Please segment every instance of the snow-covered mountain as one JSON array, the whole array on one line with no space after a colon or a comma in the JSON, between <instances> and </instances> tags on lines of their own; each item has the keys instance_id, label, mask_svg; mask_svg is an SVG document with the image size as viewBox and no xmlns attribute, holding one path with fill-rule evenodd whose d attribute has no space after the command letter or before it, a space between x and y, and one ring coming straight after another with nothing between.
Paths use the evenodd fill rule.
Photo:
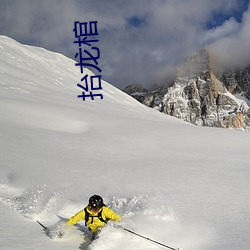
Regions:
<instances>
[{"instance_id":1,"label":"snow-covered mountain","mask_svg":"<svg viewBox=\"0 0 250 250\"><path fill-rule=\"evenodd\" d=\"M61 55L39 48L22 45L8 37L0 36L0 197L1 225L0 248L6 250L21 249L35 249L130 250L142 249L146 250L163 249L160 246L122 230L109 225L102 231L99 238L92 244L84 234L84 222L68 230L62 239L49 239L36 222L37 218L52 229L59 219L57 215L68 218L85 206L90 196L95 193L102 195L106 204L122 216L123 226L145 236L175 248L181 247L185 250L210 250L214 249L227 250L235 249L248 250L250 245L249 235L250 201L249 141L250 135L242 131L215 129L194 126L146 107L106 82L102 81L102 88L103 99L89 100L84 101L77 97L82 91L77 86L81 78L80 69L75 66L75 62ZM84 73L94 75L89 70L85 69Z\"/></svg>"},{"instance_id":2,"label":"snow-covered mountain","mask_svg":"<svg viewBox=\"0 0 250 250\"><path fill-rule=\"evenodd\" d=\"M138 87L131 85L124 89L125 92L131 95L136 99L146 105L154 108L164 113L181 119L194 124L199 125L214 127L245 129L249 129L250 125L250 109L248 105L250 101L248 100L250 87L250 80L249 68L238 70L222 72L216 72L213 68L208 50L204 49L188 58L177 70L177 77L171 86L154 87L148 91L146 90L141 91Z\"/></svg>"}]
</instances>

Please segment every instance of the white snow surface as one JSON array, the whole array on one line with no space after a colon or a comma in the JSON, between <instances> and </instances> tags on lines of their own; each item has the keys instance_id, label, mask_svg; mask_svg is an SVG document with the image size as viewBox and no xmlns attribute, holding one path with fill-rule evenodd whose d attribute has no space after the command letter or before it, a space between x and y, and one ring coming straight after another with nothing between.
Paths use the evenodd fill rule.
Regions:
<instances>
[{"instance_id":1,"label":"white snow surface","mask_svg":"<svg viewBox=\"0 0 250 250\"><path fill-rule=\"evenodd\" d=\"M102 195L106 204L123 217L122 226L142 235L172 247L187 250L250 250L250 161L249 150L250 136L248 132L194 126L146 107L103 80L102 89L97 92L103 94L103 99L88 100L84 101L76 96L81 94L81 89L76 86L83 76L73 60L67 58L62 55L39 48L22 45L7 37L0 35L0 202L1 222L0 249L34 249L131 250L141 249L145 250L164 249L163 247L108 224L102 231L98 239L91 243L84 233L86 229L83 222L66 230L62 239L48 237L36 221L37 219L53 230L58 224L63 225L64 221L59 219L58 215L65 218L72 216L86 205L90 196L94 194ZM94 75L89 70L85 69L84 74Z\"/></svg>"}]
</instances>

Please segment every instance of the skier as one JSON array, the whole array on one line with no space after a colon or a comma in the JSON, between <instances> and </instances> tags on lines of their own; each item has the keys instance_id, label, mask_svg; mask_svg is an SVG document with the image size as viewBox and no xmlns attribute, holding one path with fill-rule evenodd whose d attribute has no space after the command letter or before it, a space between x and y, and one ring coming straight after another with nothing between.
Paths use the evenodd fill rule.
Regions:
<instances>
[{"instance_id":1,"label":"skier","mask_svg":"<svg viewBox=\"0 0 250 250\"><path fill-rule=\"evenodd\" d=\"M67 222L67 224L71 225L75 224L81 220L85 220L85 224L89 229L92 233L92 238L94 239L97 235L102 227L106 226L105 225L109 220L121 222L121 217L112 210L110 208L106 207L101 196L97 195L94 195L89 198L89 203L86 207L70 218Z\"/></svg>"}]
</instances>

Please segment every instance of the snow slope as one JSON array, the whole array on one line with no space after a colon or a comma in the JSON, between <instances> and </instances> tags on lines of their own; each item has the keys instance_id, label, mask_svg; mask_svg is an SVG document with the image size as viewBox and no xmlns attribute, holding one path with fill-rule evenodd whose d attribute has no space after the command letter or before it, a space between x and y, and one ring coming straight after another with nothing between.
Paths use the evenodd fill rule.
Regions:
<instances>
[{"instance_id":1,"label":"snow slope","mask_svg":"<svg viewBox=\"0 0 250 250\"><path fill-rule=\"evenodd\" d=\"M186 250L209 250L216 249L225 250L250 250L250 200L250 182L249 149L250 136L248 132L199 127L185 123L144 106L106 82L102 81L104 99L89 100L83 101L76 96L82 93L77 86L82 75L73 61L61 55L39 48L22 45L7 37L0 36L0 198L1 224L0 249L79 249L102 250L106 249L137 250L163 249L157 245L109 225L102 232L99 239L92 244L84 234L85 229L83 223L68 230L63 239L50 239L36 222L38 220L53 228L59 220L58 215L68 218L84 207L87 203L89 196L96 193L102 195L107 205L113 209L123 217L122 226L172 247L180 247ZM87 68L84 73L92 74Z\"/></svg>"}]
</instances>

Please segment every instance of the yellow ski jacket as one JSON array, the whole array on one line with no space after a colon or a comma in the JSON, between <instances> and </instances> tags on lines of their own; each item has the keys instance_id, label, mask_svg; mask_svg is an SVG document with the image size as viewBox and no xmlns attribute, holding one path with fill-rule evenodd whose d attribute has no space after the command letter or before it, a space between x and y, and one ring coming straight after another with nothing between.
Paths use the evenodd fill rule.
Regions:
<instances>
[{"instance_id":1,"label":"yellow ski jacket","mask_svg":"<svg viewBox=\"0 0 250 250\"><path fill-rule=\"evenodd\" d=\"M105 221L112 220L112 221L116 221L120 222L121 221L121 217L112 210L109 208L105 206L103 206L99 211L95 212L91 211L88 207L85 208L89 214L89 216L88 221L85 221L86 224L92 233L94 233L96 232L106 224ZM67 224L69 224L73 225L82 220L85 220L85 210L83 209L73 216L67 221ZM103 221L98 218L98 214L99 216L101 211L101 217L104 221Z\"/></svg>"}]
</instances>

